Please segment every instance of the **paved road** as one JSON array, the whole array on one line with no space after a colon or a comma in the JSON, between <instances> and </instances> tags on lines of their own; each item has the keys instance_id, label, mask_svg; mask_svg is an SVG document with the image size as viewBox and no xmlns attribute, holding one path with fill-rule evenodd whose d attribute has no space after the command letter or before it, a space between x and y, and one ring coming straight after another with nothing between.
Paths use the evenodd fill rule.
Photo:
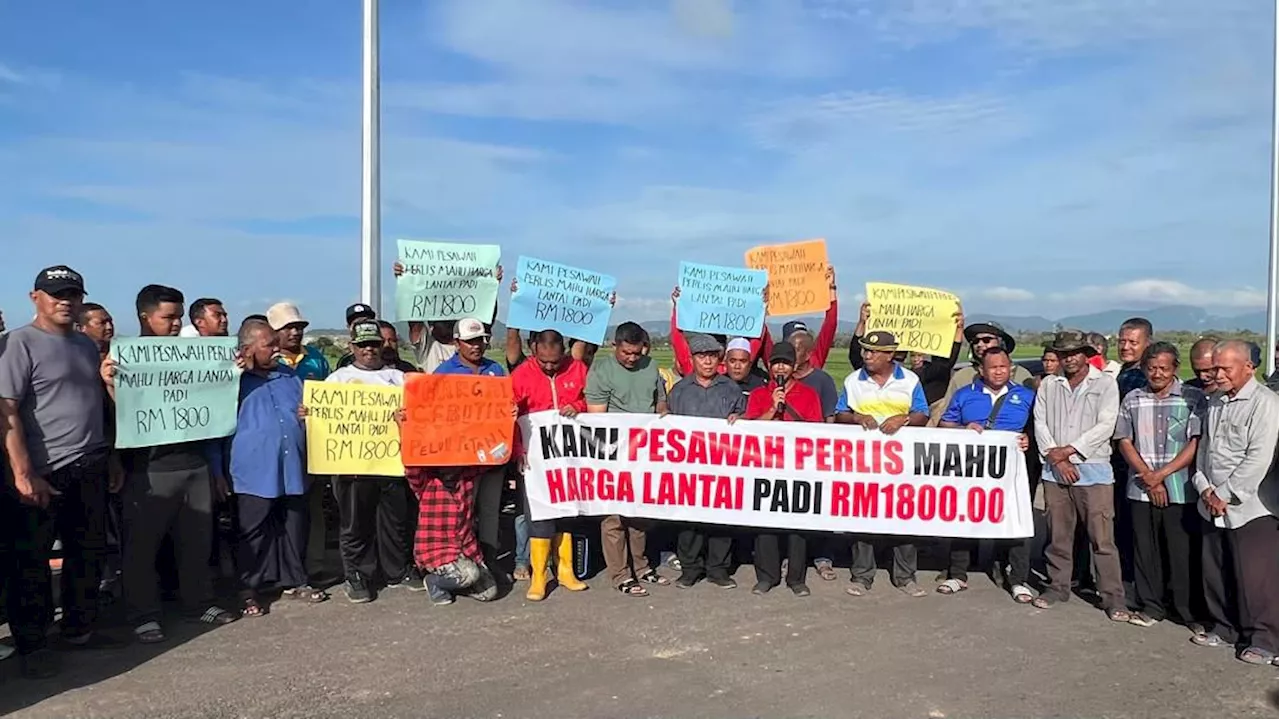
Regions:
<instances>
[{"instance_id":1,"label":"paved road","mask_svg":"<svg viewBox=\"0 0 1280 719\"><path fill-rule=\"evenodd\" d=\"M1237 663L1229 652L1190 645L1186 631L1170 624L1147 629L1111 623L1080 600L1047 612L1015 605L983 579L962 596L910 599L892 589L882 575L870 597L846 598L843 582L825 583L811 575L814 596L799 600L783 589L763 598L702 584L688 591L665 587L646 600L622 597L596 579L585 594L555 593L541 605L527 603L520 592L487 606L466 600L445 608L430 607L421 593L391 592L370 605L352 606L339 595L322 606L277 605L269 616L204 633L181 634L159 649L134 646L111 652L70 656L66 674L43 684L21 680L11 659L0 666L0 714L16 717L270 717L274 718L369 717L913 717L1275 717L1277 672ZM752 570L744 568L737 579L748 587Z\"/></svg>"}]
</instances>

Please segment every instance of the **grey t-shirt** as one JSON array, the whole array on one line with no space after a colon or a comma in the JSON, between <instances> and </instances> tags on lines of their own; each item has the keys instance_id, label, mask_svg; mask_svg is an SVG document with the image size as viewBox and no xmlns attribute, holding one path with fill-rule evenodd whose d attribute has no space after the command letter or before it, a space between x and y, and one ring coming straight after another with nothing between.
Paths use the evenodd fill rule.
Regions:
<instances>
[{"instance_id":1,"label":"grey t-shirt","mask_svg":"<svg viewBox=\"0 0 1280 719\"><path fill-rule=\"evenodd\" d=\"M92 340L80 333L52 334L28 324L8 334L0 353L0 398L17 401L27 449L35 472L44 474L67 465L90 453L108 448L104 430L104 407L105 389L99 373L100 362L98 351Z\"/></svg>"},{"instance_id":2,"label":"grey t-shirt","mask_svg":"<svg viewBox=\"0 0 1280 719\"><path fill-rule=\"evenodd\" d=\"M835 408L839 398L839 392L833 378L823 370L815 369L799 381L814 390L819 396L824 419L831 417L835 414Z\"/></svg>"}]
</instances>

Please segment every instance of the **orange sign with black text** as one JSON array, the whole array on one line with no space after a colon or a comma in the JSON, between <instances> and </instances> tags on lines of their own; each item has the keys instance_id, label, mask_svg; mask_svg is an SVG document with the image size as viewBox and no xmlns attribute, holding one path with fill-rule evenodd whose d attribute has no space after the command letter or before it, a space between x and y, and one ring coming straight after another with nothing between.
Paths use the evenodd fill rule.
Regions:
<instances>
[{"instance_id":1,"label":"orange sign with black text","mask_svg":"<svg viewBox=\"0 0 1280 719\"><path fill-rule=\"evenodd\" d=\"M432 375L413 373L407 375L404 396L406 418L401 431L402 460L405 466L493 466L505 464L511 457L514 428L512 384L510 378L472 375Z\"/></svg>"}]
</instances>

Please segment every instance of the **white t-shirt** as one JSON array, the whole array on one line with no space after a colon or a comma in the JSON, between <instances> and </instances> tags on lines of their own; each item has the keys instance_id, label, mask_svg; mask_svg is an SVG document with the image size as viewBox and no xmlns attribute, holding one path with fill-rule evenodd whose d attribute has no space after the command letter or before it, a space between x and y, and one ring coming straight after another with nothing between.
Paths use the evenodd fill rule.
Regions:
<instances>
[{"instance_id":1,"label":"white t-shirt","mask_svg":"<svg viewBox=\"0 0 1280 719\"><path fill-rule=\"evenodd\" d=\"M364 370L352 364L334 371L326 377L326 381L333 382L385 386L404 386L405 382L404 372L393 367L384 367L378 370Z\"/></svg>"},{"instance_id":2,"label":"white t-shirt","mask_svg":"<svg viewBox=\"0 0 1280 719\"><path fill-rule=\"evenodd\" d=\"M178 336L184 338L197 338L201 336L198 329L191 325L186 325L181 328Z\"/></svg>"},{"instance_id":3,"label":"white t-shirt","mask_svg":"<svg viewBox=\"0 0 1280 719\"><path fill-rule=\"evenodd\" d=\"M424 373L433 374L438 366L453 357L458 350L453 343L442 343L434 340L430 334L430 327L424 327L421 341L415 348L415 358Z\"/></svg>"}]
</instances>

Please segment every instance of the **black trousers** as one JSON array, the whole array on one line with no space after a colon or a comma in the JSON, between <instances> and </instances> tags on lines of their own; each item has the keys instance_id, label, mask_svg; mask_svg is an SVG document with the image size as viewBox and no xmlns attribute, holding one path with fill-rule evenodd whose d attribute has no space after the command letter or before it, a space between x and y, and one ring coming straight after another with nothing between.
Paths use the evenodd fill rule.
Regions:
<instances>
[{"instance_id":1,"label":"black trousers","mask_svg":"<svg viewBox=\"0 0 1280 719\"><path fill-rule=\"evenodd\" d=\"M51 472L45 479L62 494L53 498L45 509L22 504L13 489L7 486L0 500L10 551L8 561L8 619L18 652L28 654L44 647L54 614L50 561L54 540L62 543L61 598L64 636L77 636L92 631L97 616L99 583L106 554L107 455L105 451L83 457L68 465Z\"/></svg>"},{"instance_id":2,"label":"black trousers","mask_svg":"<svg viewBox=\"0 0 1280 719\"><path fill-rule=\"evenodd\" d=\"M404 576L411 563L410 539L413 529L411 522L417 517L410 509L410 491L403 477L353 476L346 475L333 477L332 485L339 516L339 548L345 574L349 577L356 573L368 579L397 580Z\"/></svg>"},{"instance_id":3,"label":"black trousers","mask_svg":"<svg viewBox=\"0 0 1280 719\"><path fill-rule=\"evenodd\" d=\"M732 559L733 541L728 528L714 525L693 525L682 528L677 535L677 556L681 564L682 577L699 579L704 576L721 579L729 577Z\"/></svg>"},{"instance_id":4,"label":"black trousers","mask_svg":"<svg viewBox=\"0 0 1280 719\"><path fill-rule=\"evenodd\" d=\"M786 548L787 570L785 579L788 587L804 583L807 567L807 544L804 536L796 531L784 534L772 533L761 533L756 535L754 546L754 563L757 582L775 586L782 582L782 555L781 546L784 541Z\"/></svg>"},{"instance_id":5,"label":"black trousers","mask_svg":"<svg viewBox=\"0 0 1280 719\"><path fill-rule=\"evenodd\" d=\"M1002 569L1008 564L1007 581L1010 587L1027 584L1030 572L1031 538L1010 540L994 540L994 563ZM979 547L979 540L955 538L948 540L950 544L947 578L968 582L968 570Z\"/></svg>"},{"instance_id":6,"label":"black trousers","mask_svg":"<svg viewBox=\"0 0 1280 719\"><path fill-rule=\"evenodd\" d=\"M264 498L241 493L237 498L238 517L240 536L237 545L237 569L243 589L256 591L271 586L289 589L308 585L305 559L309 525L309 504L307 495L292 495L275 498Z\"/></svg>"},{"instance_id":7,"label":"black trousers","mask_svg":"<svg viewBox=\"0 0 1280 719\"><path fill-rule=\"evenodd\" d=\"M1170 619L1185 624L1198 620L1197 613L1193 607L1193 577L1198 576L1200 563L1199 528L1201 520L1196 503L1174 504L1161 508L1142 501L1129 500L1133 534L1135 590L1138 610L1156 620Z\"/></svg>"},{"instance_id":8,"label":"black trousers","mask_svg":"<svg viewBox=\"0 0 1280 719\"><path fill-rule=\"evenodd\" d=\"M1202 522L1202 567L1208 618L1207 630L1216 633L1227 641L1243 647L1252 646L1277 654L1277 590L1278 576L1277 517L1263 516L1235 529L1218 528L1207 522Z\"/></svg>"},{"instance_id":9,"label":"black trousers","mask_svg":"<svg viewBox=\"0 0 1280 719\"><path fill-rule=\"evenodd\" d=\"M863 535L855 538L851 553L851 580L870 588L873 583L877 567L876 552L879 546L888 545L892 546L892 565L890 571L891 584L896 587L902 587L916 580L917 562L917 549L915 543L908 538L897 537L875 538Z\"/></svg>"}]
</instances>

